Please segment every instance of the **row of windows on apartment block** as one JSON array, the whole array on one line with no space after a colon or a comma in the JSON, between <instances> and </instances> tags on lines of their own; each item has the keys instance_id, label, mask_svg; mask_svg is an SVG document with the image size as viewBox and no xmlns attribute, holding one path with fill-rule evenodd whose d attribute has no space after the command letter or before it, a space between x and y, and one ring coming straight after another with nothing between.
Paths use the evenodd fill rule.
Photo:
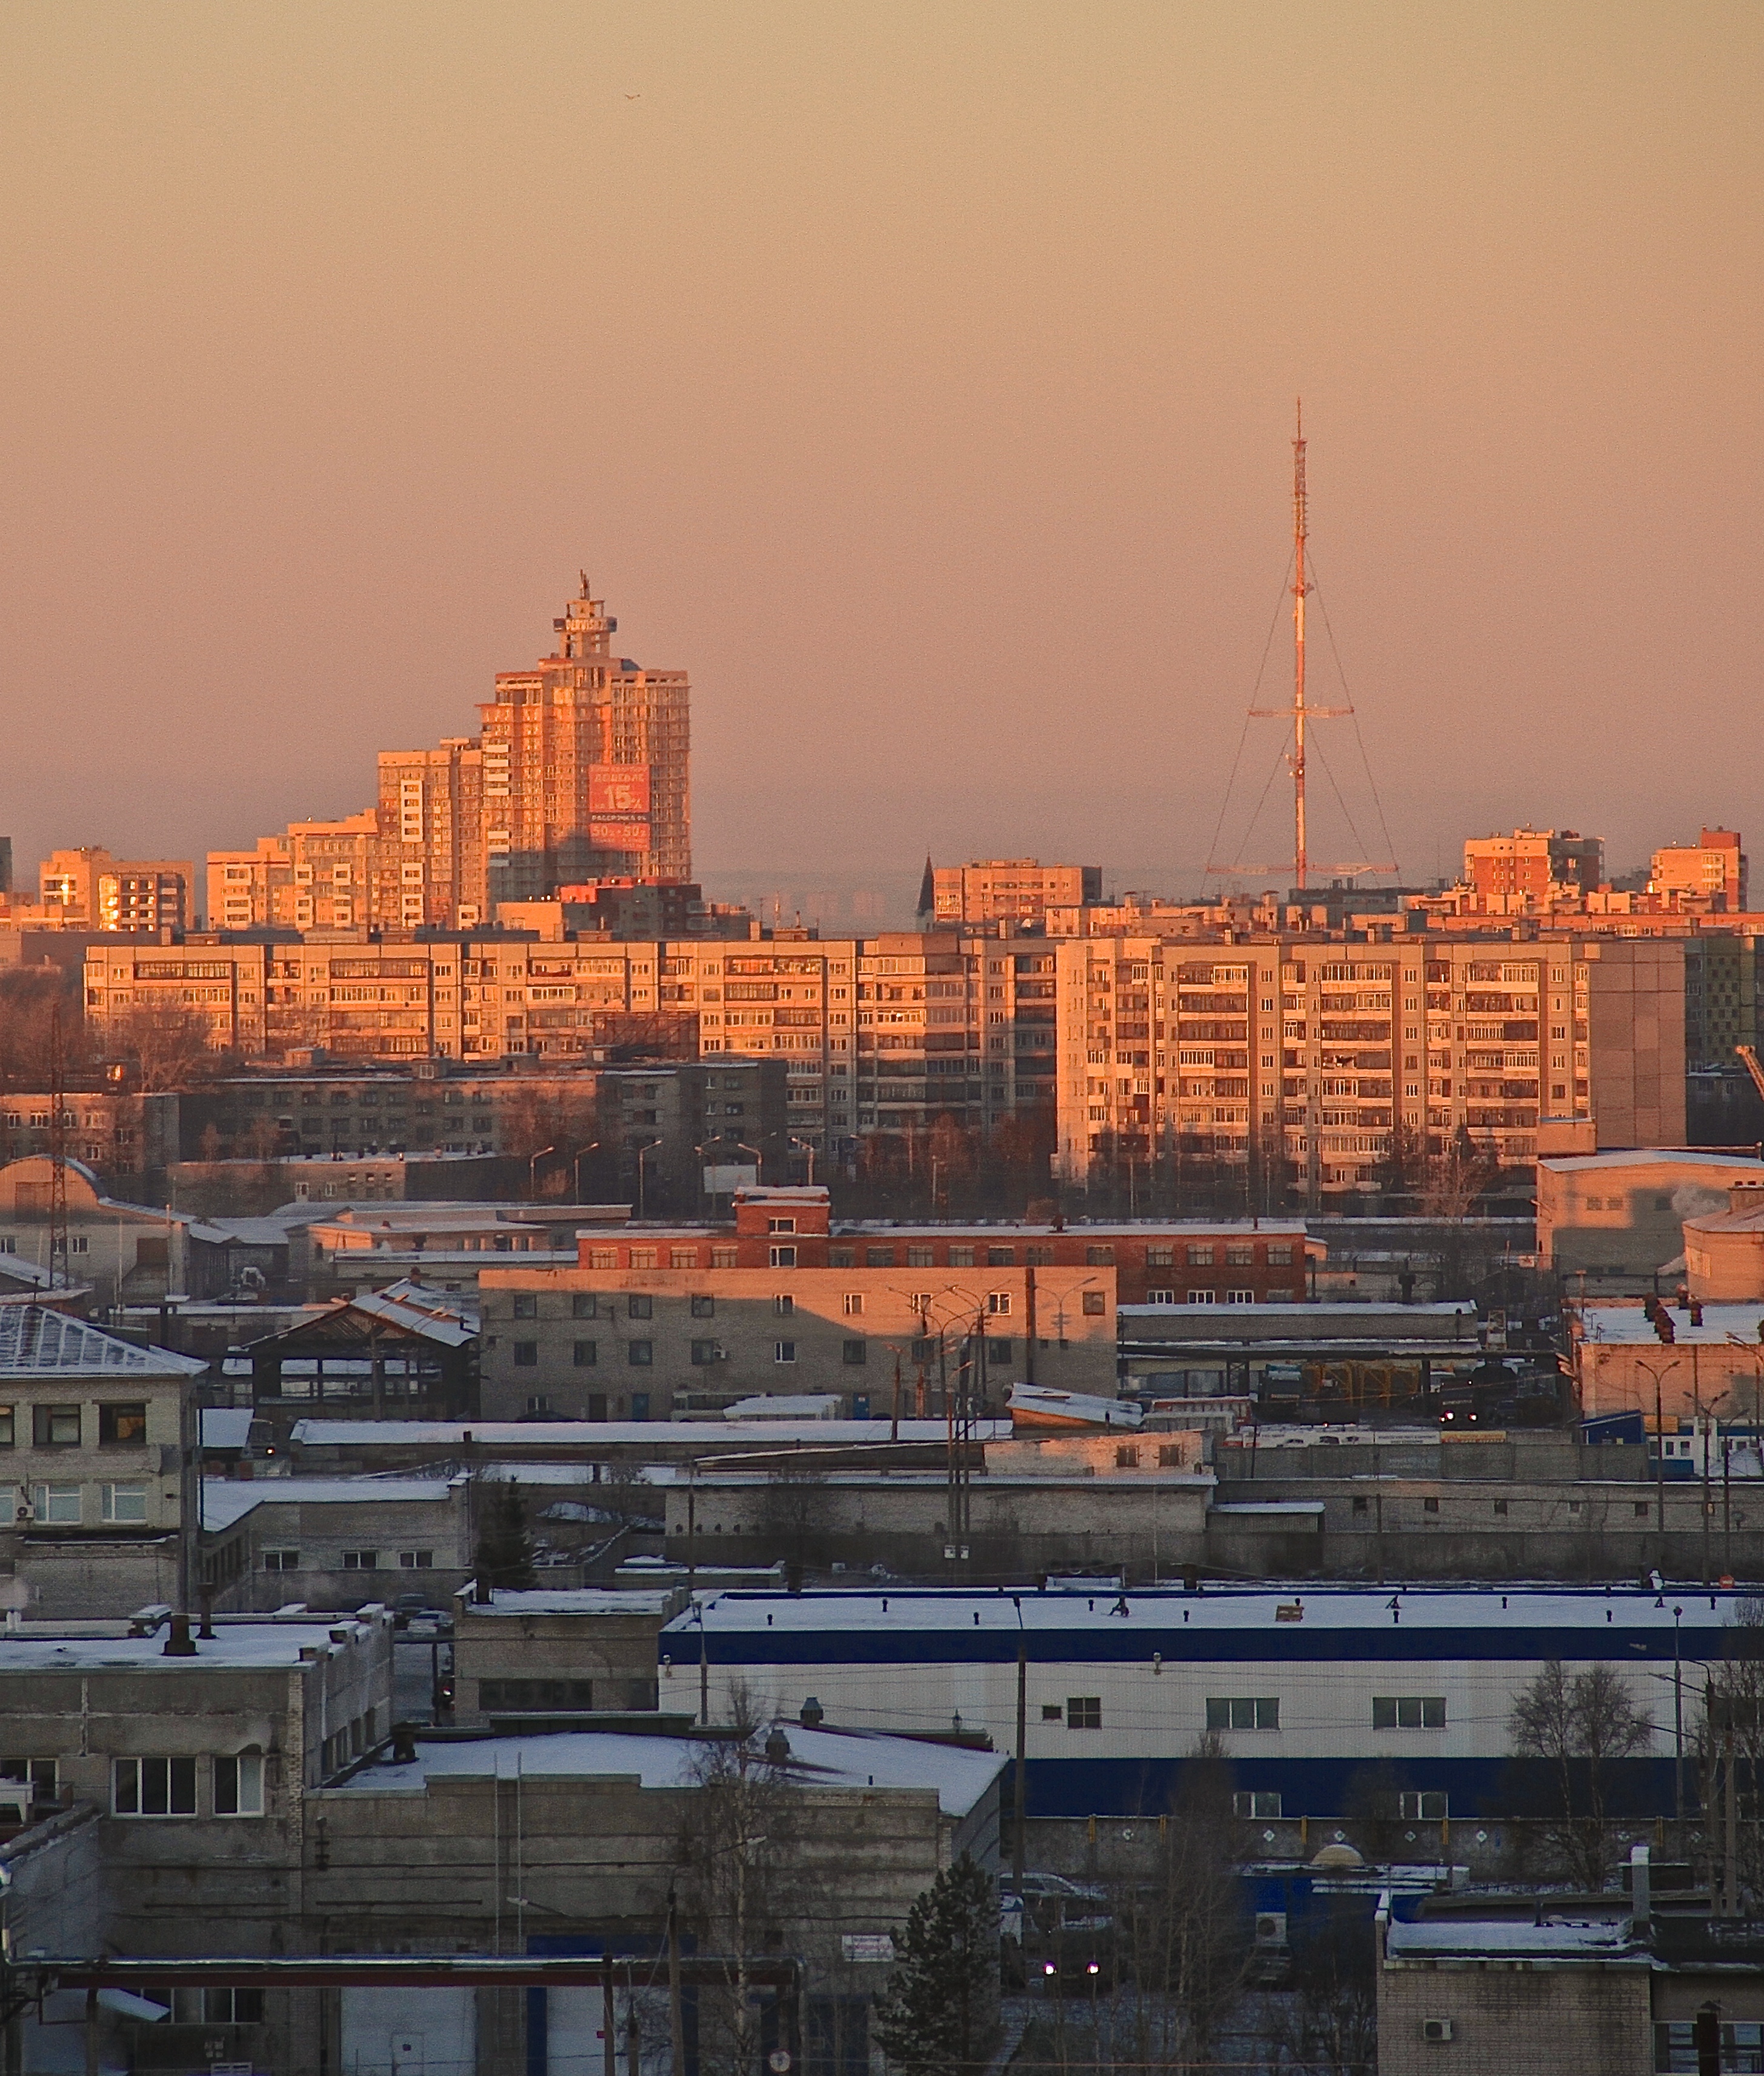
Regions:
<instances>
[{"instance_id":1,"label":"row of windows on apartment block","mask_svg":"<svg viewBox=\"0 0 1764 2076\"><path fill-rule=\"evenodd\" d=\"M422 1570L434 1567L434 1554L432 1549L412 1549L396 1551L395 1560L378 1548L342 1549L334 1562L295 1547L281 1547L263 1551L264 1569L268 1572L293 1572L305 1569L372 1572L382 1569Z\"/></svg>"},{"instance_id":2,"label":"row of windows on apartment block","mask_svg":"<svg viewBox=\"0 0 1764 2076\"><path fill-rule=\"evenodd\" d=\"M1280 1729L1279 1696L1207 1696L1205 1702L1205 1728L1210 1732L1276 1731ZM1370 1699L1370 1727L1375 1730L1444 1729L1446 1722L1446 1704L1443 1696L1374 1696ZM1048 1722L1064 1721L1070 1729L1095 1729L1102 1728L1102 1702L1099 1696L1073 1696L1065 1701L1042 1704L1042 1721Z\"/></svg>"},{"instance_id":3,"label":"row of windows on apartment block","mask_svg":"<svg viewBox=\"0 0 1764 2076\"><path fill-rule=\"evenodd\" d=\"M699 1244L669 1247L665 1263L659 1247L589 1247L586 1266L595 1270L674 1268L693 1269L706 1266ZM906 1268L1006 1268L1017 1266L1018 1250L1012 1245L989 1246L911 1244L904 1248ZM891 1245L847 1246L836 1243L827 1248L828 1268L893 1268L902 1265L900 1248ZM1114 1266L1118 1256L1113 1244L1090 1244L1085 1248L1085 1265L1095 1268ZM1022 1261L1028 1267L1054 1267L1056 1257L1052 1246L1031 1244L1022 1250ZM712 1244L708 1266L717 1269L741 1266L737 1245ZM770 1266L786 1268L799 1265L795 1244L776 1241L770 1247ZM1149 1268L1176 1265L1175 1248L1153 1244L1144 1250L1144 1265ZM1271 1266L1290 1265L1295 1257L1290 1244L1269 1245L1266 1259ZM1255 1248L1227 1250L1225 1258L1228 1265L1253 1265ZM1215 1257L1211 1247L1200 1252L1190 1247L1186 1257L1192 1265L1213 1265ZM772 1221L773 1233L795 1231L794 1222Z\"/></svg>"},{"instance_id":4,"label":"row of windows on apartment block","mask_svg":"<svg viewBox=\"0 0 1764 2076\"><path fill-rule=\"evenodd\" d=\"M608 1293L580 1292L571 1293L569 1317L576 1320L616 1319L622 1315L629 1319L654 1318L654 1293ZM538 1293L516 1293L513 1300L513 1317L518 1320L564 1315L542 1309ZM1007 1290L987 1293L984 1308L990 1317L1009 1316L1014 1310L1014 1293ZM689 1317L706 1320L716 1317L715 1295L688 1293ZM855 1318L865 1313L867 1293L846 1292L840 1297L843 1315ZM794 1317L796 1308L795 1293L773 1293L770 1301L775 1317ZM908 1293L908 1310L922 1316L932 1308L933 1293ZM1097 1291L1085 1293L1097 1301L1084 1307L1085 1313L1101 1316L1106 1310L1104 1293Z\"/></svg>"},{"instance_id":5,"label":"row of windows on apartment block","mask_svg":"<svg viewBox=\"0 0 1764 2076\"><path fill-rule=\"evenodd\" d=\"M655 1293L611 1293L579 1292L571 1293L568 1317L575 1320L654 1318ZM538 1293L516 1293L513 1300L513 1317L518 1321L565 1316L542 1306ZM707 1320L716 1317L716 1298L709 1293L689 1293L687 1300L690 1318ZM986 1294L985 1311L992 1318L1011 1315L1015 1293L997 1290ZM866 1310L866 1293L842 1293L841 1310L845 1317L861 1317ZM1105 1292L1084 1291L1083 1313L1090 1316L1104 1316L1106 1308ZM773 1293L770 1301L774 1317L795 1316L795 1293ZM922 1317L929 1313L933 1302L933 1293L907 1293L908 1310Z\"/></svg>"},{"instance_id":6,"label":"row of windows on apartment block","mask_svg":"<svg viewBox=\"0 0 1764 2076\"><path fill-rule=\"evenodd\" d=\"M910 1360L928 1364L937 1361L940 1347L959 1360L968 1359L969 1343L965 1339L953 1348L932 1335L911 1340ZM709 1339L693 1339L690 1347L690 1361L695 1367L716 1364L730 1360L725 1343ZM655 1361L654 1342L650 1339L635 1339L622 1343L627 1367L654 1367ZM600 1343L596 1340L574 1340L571 1344L571 1367L598 1367ZM513 1365L526 1368L539 1366L542 1345L536 1340L516 1340L511 1343ZM1012 1338L986 1336L985 1353L987 1361L1008 1363L1013 1360L1015 1343ZM867 1365L869 1342L863 1338L846 1338L841 1341L841 1360L845 1365ZM777 1364L797 1362L799 1343L791 1339L774 1341L773 1360ZM1039 1346L1050 1350L1053 1343L1043 1339Z\"/></svg>"}]
</instances>

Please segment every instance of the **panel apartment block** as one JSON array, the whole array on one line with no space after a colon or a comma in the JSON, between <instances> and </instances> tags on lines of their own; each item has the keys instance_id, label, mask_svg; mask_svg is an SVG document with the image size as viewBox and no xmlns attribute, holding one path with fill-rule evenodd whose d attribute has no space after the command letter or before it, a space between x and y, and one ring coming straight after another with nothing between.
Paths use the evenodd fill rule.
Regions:
<instances>
[{"instance_id":1,"label":"panel apartment block","mask_svg":"<svg viewBox=\"0 0 1764 2076\"><path fill-rule=\"evenodd\" d=\"M1252 1152L1312 1194L1349 1191L1369 1184L1399 1127L1437 1154L1463 1132L1508 1165L1534 1160L1541 1124L1583 1123L1600 1147L1674 1144L1683 1134L1683 949L1673 940L1455 941L1402 938L1385 945L1321 945L1285 938L1207 949L1148 939L1084 940L1059 945L1058 1172L1081 1185L1096 1162L1189 1156L1247 1167Z\"/></svg>"}]
</instances>

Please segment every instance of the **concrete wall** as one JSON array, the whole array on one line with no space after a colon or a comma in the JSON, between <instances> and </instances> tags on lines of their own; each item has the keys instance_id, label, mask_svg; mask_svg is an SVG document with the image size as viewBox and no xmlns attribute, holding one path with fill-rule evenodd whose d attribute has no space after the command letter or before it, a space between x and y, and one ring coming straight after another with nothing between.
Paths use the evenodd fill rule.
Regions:
<instances>
[{"instance_id":1,"label":"concrete wall","mask_svg":"<svg viewBox=\"0 0 1764 2076\"><path fill-rule=\"evenodd\" d=\"M181 1574L181 1544L176 1533L160 1537L118 1542L22 1537L18 1540L17 1575L31 1596L27 1613L33 1620L52 1621L122 1617L151 1604L176 1604Z\"/></svg>"},{"instance_id":2,"label":"concrete wall","mask_svg":"<svg viewBox=\"0 0 1764 2076\"><path fill-rule=\"evenodd\" d=\"M234 1531L245 1540L239 1577L220 1604L231 1609L269 1612L297 1600L316 1608L354 1608L371 1601L391 1601L401 1592L422 1591L434 1606L443 1607L470 1574L474 1555L471 1491L464 1480L447 1484L443 1497L410 1499L363 1486L358 1499L306 1501L278 1497L278 1480L264 1480L251 1487L262 1497ZM378 1559L373 1569L344 1567L343 1555L371 1551ZM279 1560L297 1555L298 1564L267 1568L272 1551ZM430 1557L427 1565L405 1565L405 1555Z\"/></svg>"},{"instance_id":3,"label":"concrete wall","mask_svg":"<svg viewBox=\"0 0 1764 2076\"><path fill-rule=\"evenodd\" d=\"M686 1603L684 1592L652 1595L632 1592L591 1596L608 1605L578 1612L545 1612L542 1595L498 1594L489 1608L474 1606L463 1596L457 1604L454 1652L456 1724L466 1727L528 1710L528 1703L484 1704L481 1688L484 1682L562 1682L589 1686L592 1696L586 1700L569 1700L554 1707L535 1701L531 1712L652 1710L657 1707L658 1638L661 1628Z\"/></svg>"},{"instance_id":4,"label":"concrete wall","mask_svg":"<svg viewBox=\"0 0 1764 2076\"><path fill-rule=\"evenodd\" d=\"M953 1564L944 1555L951 1541L948 1487L942 1476L886 1477L836 1473L825 1479L765 1476L730 1473L667 1491L666 1551L677 1561L691 1550L707 1564L779 1559L812 1567L838 1563L865 1572L874 1563L909 1577L948 1577ZM1205 1559L1210 1480L1168 1472L1094 1478L975 1478L969 1485L969 1566L974 1575L1023 1577L1052 1570L1129 1570L1137 1577L1170 1576Z\"/></svg>"}]
</instances>

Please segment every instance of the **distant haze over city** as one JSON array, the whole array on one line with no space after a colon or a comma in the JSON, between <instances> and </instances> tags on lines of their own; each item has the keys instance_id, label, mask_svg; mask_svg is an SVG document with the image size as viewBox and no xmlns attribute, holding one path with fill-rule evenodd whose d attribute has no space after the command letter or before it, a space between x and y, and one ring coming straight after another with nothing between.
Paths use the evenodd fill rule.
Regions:
<instances>
[{"instance_id":1,"label":"distant haze over city","mask_svg":"<svg viewBox=\"0 0 1764 2076\"><path fill-rule=\"evenodd\" d=\"M375 752L468 732L494 676L538 657L580 565L620 618L622 653L691 674L694 870L719 895L836 897L847 925L907 920L922 861L1033 854L1102 863L1110 884L1196 891L1284 578L1294 397L1305 395L1314 563L1406 882L1453 874L1465 836L1529 823L1597 831L1617 870L1706 823L1755 828L1757 346L1759 14L1754 7L1214 8L623 8L521 1L496 10L355 5L247 10L199 4L15 10L0 27L11 318L1 818L26 879L53 845L106 844L120 856L191 857L372 798ZM1278 758L1278 726L1252 724L1239 779L1247 809ZM1313 765L1317 857L1351 854L1322 767ZM1357 814L1358 759L1343 723L1317 732ZM1251 856L1287 857L1279 776ZM1261 704L1279 703L1289 662L1276 627ZM1314 696L1340 691L1318 629Z\"/></svg>"}]
</instances>

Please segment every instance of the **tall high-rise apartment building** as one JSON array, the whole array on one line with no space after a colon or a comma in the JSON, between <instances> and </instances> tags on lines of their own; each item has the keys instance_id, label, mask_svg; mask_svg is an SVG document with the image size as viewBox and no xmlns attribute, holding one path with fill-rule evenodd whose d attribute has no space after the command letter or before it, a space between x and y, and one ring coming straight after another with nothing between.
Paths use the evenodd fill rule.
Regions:
<instances>
[{"instance_id":1,"label":"tall high-rise apartment building","mask_svg":"<svg viewBox=\"0 0 1764 2076\"><path fill-rule=\"evenodd\" d=\"M558 621L558 651L528 671L498 674L495 701L481 706L482 737L446 738L433 749L380 754L376 808L338 821L296 823L249 850L209 853L210 920L220 928L261 927L473 929L494 920L496 903L546 899L559 887L612 880L683 882L690 880L689 681L685 672L647 671L610 649L616 623L588 593L587 580Z\"/></svg>"},{"instance_id":2,"label":"tall high-rise apartment building","mask_svg":"<svg viewBox=\"0 0 1764 2076\"><path fill-rule=\"evenodd\" d=\"M621 877L684 880L691 878L688 774L690 687L685 672L649 671L612 651L616 623L591 596L585 575L582 591L557 622L558 651L529 670L497 674L496 700L480 707L484 843L488 902L542 899L558 886Z\"/></svg>"},{"instance_id":3,"label":"tall high-rise apartment building","mask_svg":"<svg viewBox=\"0 0 1764 2076\"><path fill-rule=\"evenodd\" d=\"M380 753L379 758L379 822L382 849L378 920L390 927L471 928L490 920L485 866L482 751L475 738L447 738L433 749Z\"/></svg>"}]
</instances>

